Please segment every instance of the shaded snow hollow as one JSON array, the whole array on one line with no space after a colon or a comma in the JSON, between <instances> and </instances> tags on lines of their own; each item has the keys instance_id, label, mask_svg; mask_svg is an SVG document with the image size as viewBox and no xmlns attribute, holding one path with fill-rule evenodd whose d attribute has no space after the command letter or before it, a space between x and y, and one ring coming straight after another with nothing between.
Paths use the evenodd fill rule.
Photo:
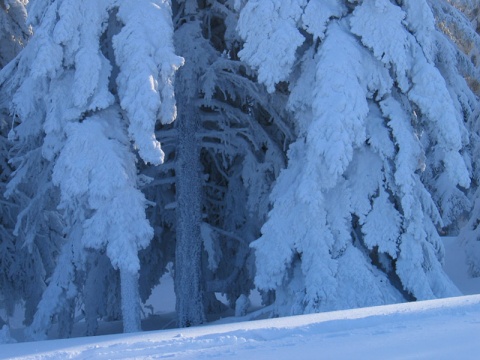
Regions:
<instances>
[{"instance_id":1,"label":"shaded snow hollow","mask_svg":"<svg viewBox=\"0 0 480 360\"><path fill-rule=\"evenodd\" d=\"M0 359L156 359L168 358L183 359L215 358L224 359L350 359L354 358L383 359L476 359L480 351L480 295L461 297L316 314L219 325L210 325L193 328L146 332L135 334L126 334L1 345Z\"/></svg>"}]
</instances>

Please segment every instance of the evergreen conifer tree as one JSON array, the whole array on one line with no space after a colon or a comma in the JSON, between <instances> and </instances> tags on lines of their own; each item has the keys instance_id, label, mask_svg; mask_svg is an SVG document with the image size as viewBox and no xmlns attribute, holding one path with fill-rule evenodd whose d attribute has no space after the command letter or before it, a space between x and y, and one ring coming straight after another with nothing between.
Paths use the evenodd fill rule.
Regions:
<instances>
[{"instance_id":1,"label":"evergreen conifer tree","mask_svg":"<svg viewBox=\"0 0 480 360\"><path fill-rule=\"evenodd\" d=\"M454 295L460 293L442 270L443 248L438 232L453 213L462 212L468 204L459 204L460 210L443 212L429 190L432 182L443 183L442 189L452 190L448 200L465 197L460 190L470 187L470 158L466 149L469 139L464 120L465 107L474 105L465 99L474 99L454 63L446 63L440 52L446 48L455 51L436 27L431 5L426 1L408 0L396 3L386 0L345 1L333 0L324 2L297 0L288 2L251 0L236 2L241 9L238 31L246 43L239 56L258 71L258 78L273 93L281 82L288 82L290 94L288 106L297 120L298 138L289 149L289 165L281 174L272 193L273 208L258 240L251 245L256 249L257 269L256 283L262 290L276 290L276 311L280 314L302 313L380 304L413 299L419 300Z\"/></svg>"},{"instance_id":2,"label":"evergreen conifer tree","mask_svg":"<svg viewBox=\"0 0 480 360\"><path fill-rule=\"evenodd\" d=\"M12 94L10 111L18 117L18 123L12 131L18 145L16 172L9 185L13 192L24 185L43 202L46 190L59 191L59 195L52 204L57 207L63 223L65 240L54 271L29 331L32 338L42 337L56 316L65 336L71 328L75 301L78 296L89 297L97 294L80 294L88 251L105 251L113 266L120 273L122 310L125 331L138 331L140 327L140 299L138 291L139 251L149 244L153 231L145 215L146 199L140 191L136 165L137 158L156 165L163 163L163 153L154 133L157 120L166 123L172 122L176 114L172 85L174 73L184 60L174 54L172 41L173 29L169 2L103 0L99 1L32 1L28 11L34 35L12 67L2 74L2 96Z\"/></svg>"}]
</instances>

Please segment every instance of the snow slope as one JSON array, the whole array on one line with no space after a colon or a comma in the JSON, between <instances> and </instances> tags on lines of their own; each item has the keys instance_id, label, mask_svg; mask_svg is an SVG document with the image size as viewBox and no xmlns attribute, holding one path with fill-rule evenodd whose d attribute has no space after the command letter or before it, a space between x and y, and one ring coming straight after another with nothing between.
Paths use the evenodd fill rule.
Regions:
<instances>
[{"instance_id":1,"label":"snow slope","mask_svg":"<svg viewBox=\"0 0 480 360\"><path fill-rule=\"evenodd\" d=\"M164 358L187 359L213 358L230 359L401 359L478 359L480 352L480 295L333 312L284 318L197 327L193 328L81 338L0 345L0 359L160 359Z\"/></svg>"},{"instance_id":2,"label":"snow slope","mask_svg":"<svg viewBox=\"0 0 480 360\"><path fill-rule=\"evenodd\" d=\"M480 359L480 295L351 310L275 319L232 323L243 318L226 318L215 322L222 325L210 325L194 328L144 332L136 334L121 334L26 343L0 345L0 359L63 359L67 358L84 359L144 359L165 358L188 359L210 358L243 359L250 357L254 359L450 359ZM143 329L162 328L172 326L174 317L174 306L173 283L170 276L164 276L161 283L147 303L146 311L156 315L143 322ZM480 279L468 278L464 250L455 238L444 238L446 251L445 270L464 294L480 294ZM102 324L101 333L121 332L121 323ZM82 326L77 326L75 336L83 336ZM16 339L21 340L20 329L16 329Z\"/></svg>"}]
</instances>

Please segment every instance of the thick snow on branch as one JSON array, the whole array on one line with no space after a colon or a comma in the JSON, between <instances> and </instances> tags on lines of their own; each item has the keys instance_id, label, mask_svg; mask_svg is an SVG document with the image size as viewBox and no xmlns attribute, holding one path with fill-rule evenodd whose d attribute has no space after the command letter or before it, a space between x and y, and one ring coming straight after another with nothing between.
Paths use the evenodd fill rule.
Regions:
<instances>
[{"instance_id":1,"label":"thick snow on branch","mask_svg":"<svg viewBox=\"0 0 480 360\"><path fill-rule=\"evenodd\" d=\"M266 85L269 92L273 92L277 83L288 79L296 58L296 50L305 40L297 28L297 23L302 15L306 0L250 0L241 12L238 27L239 34L245 41L244 47L239 53L240 58L258 71L258 80Z\"/></svg>"},{"instance_id":2,"label":"thick snow on branch","mask_svg":"<svg viewBox=\"0 0 480 360\"><path fill-rule=\"evenodd\" d=\"M423 51L425 56L429 62L433 62L437 50L435 42L435 20L432 11L425 0L403 0L406 17L406 24L408 29L412 32Z\"/></svg>"},{"instance_id":3,"label":"thick snow on branch","mask_svg":"<svg viewBox=\"0 0 480 360\"><path fill-rule=\"evenodd\" d=\"M138 250L146 247L153 235L153 231L145 215L146 202L144 196L136 187L136 171L134 155L130 152L128 138L122 130L121 120L114 110L107 110L99 114L86 119L81 123L72 123L66 128L67 140L54 168L53 177L54 183L60 186L62 198L61 206L71 207L73 203L84 204L85 222L82 241L85 246L100 249L105 247L114 267L119 267L135 274L139 269Z\"/></svg>"},{"instance_id":4,"label":"thick snow on branch","mask_svg":"<svg viewBox=\"0 0 480 360\"><path fill-rule=\"evenodd\" d=\"M109 10L112 0L88 0L81 2L69 0L64 0L59 9L59 20L56 25L53 34L55 41L63 46L65 54L64 65L75 65L73 101L74 105L79 108L87 107L88 110L104 109L113 103L113 97L108 91L108 79L110 75L112 66L102 53L100 48L101 44L100 39L105 29L105 24L109 16Z\"/></svg>"},{"instance_id":5,"label":"thick snow on branch","mask_svg":"<svg viewBox=\"0 0 480 360\"><path fill-rule=\"evenodd\" d=\"M347 10L344 4L339 0L311 0L307 5L302 16L303 27L311 34L320 39L324 38L328 23L331 18L339 18L346 13Z\"/></svg>"},{"instance_id":6,"label":"thick snow on branch","mask_svg":"<svg viewBox=\"0 0 480 360\"><path fill-rule=\"evenodd\" d=\"M416 171L422 166L422 147L410 124L410 119L397 101L391 97L381 102L382 111L386 117L390 118L389 124L396 143L399 148L396 159L395 183L400 188L399 195L401 199L401 207L403 211L403 232L400 238L398 258L396 264L396 271L402 282L404 288L417 298L422 300L437 297L453 296L459 293L455 287L442 270L441 263L443 259L443 250L436 226L435 222L441 221L430 196L425 190Z\"/></svg>"},{"instance_id":7,"label":"thick snow on branch","mask_svg":"<svg viewBox=\"0 0 480 360\"><path fill-rule=\"evenodd\" d=\"M327 187L335 184L339 176L344 173L353 156L354 148L364 142L366 138L365 119L368 113L367 92L367 87L364 81L363 53L361 48L353 37L346 32L341 24L332 24L327 32L327 36L318 55L316 74L316 83L312 107L313 113L313 120L307 132L307 142L313 158L323 167L317 170L323 174L323 186Z\"/></svg>"},{"instance_id":8,"label":"thick snow on branch","mask_svg":"<svg viewBox=\"0 0 480 360\"><path fill-rule=\"evenodd\" d=\"M365 0L361 5L357 6L350 21L352 32L361 37L362 43L373 51L374 56L386 64L391 64L395 71L397 81L403 92L408 90L409 84L407 76L411 64L411 60L408 52L409 48L408 34L403 24L405 14L400 7L394 5L388 0Z\"/></svg>"},{"instance_id":9,"label":"thick snow on branch","mask_svg":"<svg viewBox=\"0 0 480 360\"><path fill-rule=\"evenodd\" d=\"M463 147L462 129L464 125L458 120L456 110L444 79L441 75L437 68L427 62L423 56L418 56L414 65L412 76L413 86L411 90L408 94L409 98L418 105L421 110L431 123L430 127L435 130L431 132L437 142L436 146L441 150L446 171L455 183L466 188L470 187L470 175L460 152Z\"/></svg>"},{"instance_id":10,"label":"thick snow on branch","mask_svg":"<svg viewBox=\"0 0 480 360\"><path fill-rule=\"evenodd\" d=\"M165 0L150 1L146 0L127 0L118 2L118 12L117 16L124 25L120 32L113 39L116 61L120 69L117 79L118 91L121 106L125 111L129 120L129 133L139 150L140 155L144 161L154 164L162 164L164 155L160 145L154 134L155 124L158 118L164 124L172 122L176 116L173 81L175 72L183 63L183 59L175 55L173 44L173 29L170 2Z\"/></svg>"}]
</instances>

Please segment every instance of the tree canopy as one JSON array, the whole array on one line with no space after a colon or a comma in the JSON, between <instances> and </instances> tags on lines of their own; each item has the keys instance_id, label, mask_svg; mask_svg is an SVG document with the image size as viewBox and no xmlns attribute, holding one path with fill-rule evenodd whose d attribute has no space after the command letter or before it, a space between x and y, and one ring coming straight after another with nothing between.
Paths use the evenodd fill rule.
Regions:
<instances>
[{"instance_id":1,"label":"tree canopy","mask_svg":"<svg viewBox=\"0 0 480 360\"><path fill-rule=\"evenodd\" d=\"M85 319L88 336L96 333L99 320L123 320L125 332L141 330L141 307L168 268L174 270L177 326L199 325L229 308L238 316L246 314L250 292L257 287L272 317L451 296L461 294L443 270L444 249L441 235L458 236L467 251L472 276L480 275L478 175L479 142L478 0L287 0L82 0L0 0L0 308L9 318L18 304L23 306L28 337L42 339L56 322L61 336L68 336L80 313ZM225 294L225 304L216 295Z\"/></svg>"}]
</instances>

